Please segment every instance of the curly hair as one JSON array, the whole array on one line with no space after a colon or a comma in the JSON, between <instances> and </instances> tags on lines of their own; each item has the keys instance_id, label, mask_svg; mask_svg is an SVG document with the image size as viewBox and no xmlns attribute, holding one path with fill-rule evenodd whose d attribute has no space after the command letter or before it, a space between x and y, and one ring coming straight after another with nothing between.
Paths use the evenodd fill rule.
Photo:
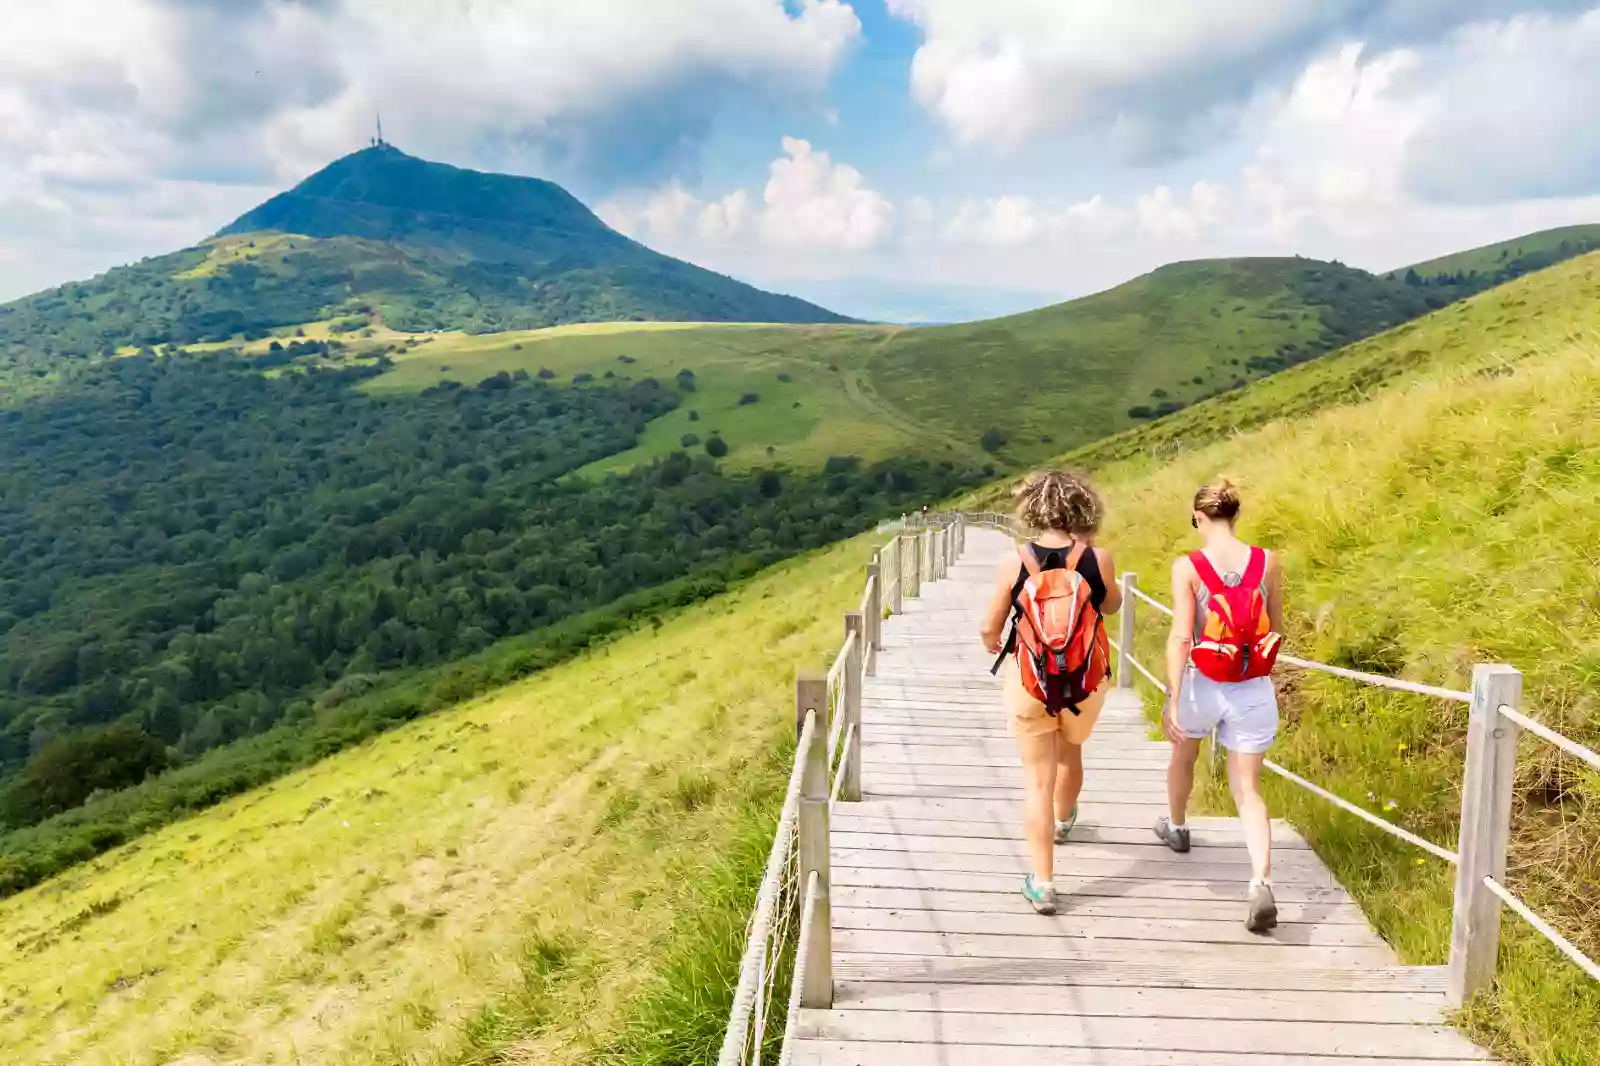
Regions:
<instances>
[{"instance_id":1,"label":"curly hair","mask_svg":"<svg viewBox=\"0 0 1600 1066\"><path fill-rule=\"evenodd\" d=\"M1034 530L1051 529L1077 535L1097 533L1104 515L1104 502L1084 474L1070 470L1054 470L1030 473L1013 490L1017 517Z\"/></svg>"},{"instance_id":2,"label":"curly hair","mask_svg":"<svg viewBox=\"0 0 1600 1066\"><path fill-rule=\"evenodd\" d=\"M1218 475L1214 482L1201 486L1195 493L1192 509L1212 519L1229 522L1235 521L1241 509L1241 499L1237 484L1228 475Z\"/></svg>"}]
</instances>

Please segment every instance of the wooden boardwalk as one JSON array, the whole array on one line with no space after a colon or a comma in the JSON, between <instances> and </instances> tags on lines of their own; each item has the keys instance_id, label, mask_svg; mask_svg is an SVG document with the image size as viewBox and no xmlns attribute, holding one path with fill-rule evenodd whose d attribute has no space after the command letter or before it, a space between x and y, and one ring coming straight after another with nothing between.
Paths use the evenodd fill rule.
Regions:
<instances>
[{"instance_id":1,"label":"wooden boardwalk","mask_svg":"<svg viewBox=\"0 0 1600 1066\"><path fill-rule=\"evenodd\" d=\"M1004 534L973 528L963 557L886 624L875 676L866 680L862 706L862 801L835 806L830 833L834 1008L801 1011L791 1061L808 1066L879 1063L888 1066L1279 1066L1290 1063L1434 1064L1485 1060L1486 1054L1444 1023L1444 968L1402 966L1306 843L1287 825L1277 824L1274 877L1282 924L1269 936L1251 935L1243 926L1248 860L1236 820L1194 818L1194 850L1178 856L1156 841L1150 827L1164 810L1166 745L1154 741L1135 701L1111 699L1086 752L1086 785L1072 842L1055 850L1059 915L1036 916L1018 893L1027 858L1020 836L1020 769L976 628L997 558L1014 549Z\"/></svg>"}]
</instances>

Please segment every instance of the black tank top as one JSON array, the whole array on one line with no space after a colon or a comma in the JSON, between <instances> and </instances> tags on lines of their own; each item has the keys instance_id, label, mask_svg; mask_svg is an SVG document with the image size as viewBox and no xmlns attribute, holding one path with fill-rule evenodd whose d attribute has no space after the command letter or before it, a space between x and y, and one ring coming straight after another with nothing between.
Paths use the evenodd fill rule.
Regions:
<instances>
[{"instance_id":1,"label":"black tank top","mask_svg":"<svg viewBox=\"0 0 1600 1066\"><path fill-rule=\"evenodd\" d=\"M1089 586L1092 605L1099 611L1107 594L1107 589L1093 548L1089 547L1083 552L1076 569ZM1054 548L1044 547L1030 541L1027 547L1033 554L1042 570L1064 568L1067 557L1072 553L1073 547ZM1027 569L1018 562L1019 573L1013 587L1012 598L1014 602L1027 578Z\"/></svg>"}]
</instances>

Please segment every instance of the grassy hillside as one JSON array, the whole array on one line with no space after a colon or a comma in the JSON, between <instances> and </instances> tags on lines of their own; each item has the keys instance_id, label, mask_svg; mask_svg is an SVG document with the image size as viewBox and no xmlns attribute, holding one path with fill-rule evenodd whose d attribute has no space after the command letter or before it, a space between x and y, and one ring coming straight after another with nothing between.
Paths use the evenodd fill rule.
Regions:
<instances>
[{"instance_id":1,"label":"grassy hillside","mask_svg":"<svg viewBox=\"0 0 1600 1066\"><path fill-rule=\"evenodd\" d=\"M769 459L806 464L840 453L870 455L909 450L952 458L988 455L997 464L1020 463L1104 436L1306 360L1348 341L1427 312L1429 304L1417 289L1334 264L1285 259L1207 261L1170 266L1101 294L1008 318L951 327L850 327L690 328L575 327L478 337L447 335L394 353L400 369L374 382L372 388L418 388L451 376L465 381L500 370L549 371L559 383L575 376L670 377L687 368L695 372L702 395L648 430L638 447L593 469L613 470L676 448L683 435L719 427L734 449L730 462L749 466Z\"/></svg>"},{"instance_id":2,"label":"grassy hillside","mask_svg":"<svg viewBox=\"0 0 1600 1066\"><path fill-rule=\"evenodd\" d=\"M1600 612L1595 611L1595 544L1600 543L1600 254L1522 280L1172 420L1068 457L1098 468L1112 516L1103 539L1163 599L1168 562L1193 537L1185 521L1194 486L1225 469L1245 484L1245 534L1283 552L1287 575L1290 647L1303 656L1464 689L1475 662L1509 662L1525 672L1528 710L1538 718L1593 747L1600 742ZM1278 677L1287 726L1277 755L1286 765L1427 837L1454 844L1467 715L1464 708L1285 669ZM1520 745L1510 885L1591 954L1600 953L1600 779L1534 738ZM1273 784L1273 802L1303 829L1407 962L1442 963L1448 952L1452 871L1288 785ZM1600 989L1508 912L1500 988L1465 1016L1473 1034L1516 1063L1596 1063L1593 1034L1600 1030ZM1163 630L1146 610L1140 657L1158 663Z\"/></svg>"},{"instance_id":3,"label":"grassy hillside","mask_svg":"<svg viewBox=\"0 0 1600 1066\"><path fill-rule=\"evenodd\" d=\"M1403 274L1407 268L1424 277L1457 273L1491 274L1515 262L1541 257L1558 256L1561 261L1600 248L1600 223L1554 228L1417 263L1396 272Z\"/></svg>"},{"instance_id":4,"label":"grassy hillside","mask_svg":"<svg viewBox=\"0 0 1600 1066\"><path fill-rule=\"evenodd\" d=\"M838 643L840 614L858 601L867 543L856 540L772 570L739 590L533 679L402 729L104 857L75 874L0 903L0 1039L8 1066L201 1064L580 1063L687 1061L664 1050L714 1046L727 1006L717 990L734 965L787 770L795 670L819 668Z\"/></svg>"},{"instance_id":5,"label":"grassy hillside","mask_svg":"<svg viewBox=\"0 0 1600 1066\"><path fill-rule=\"evenodd\" d=\"M1109 291L1027 314L980 323L905 332L896 336L870 365L870 379L878 394L899 408L950 433L974 438L993 425L1007 436L1006 453L1022 459L1061 452L1063 446L1087 442L1304 360L1426 312L1427 304L1415 290L1339 265L1299 259L1240 259L1174 264Z\"/></svg>"}]
</instances>

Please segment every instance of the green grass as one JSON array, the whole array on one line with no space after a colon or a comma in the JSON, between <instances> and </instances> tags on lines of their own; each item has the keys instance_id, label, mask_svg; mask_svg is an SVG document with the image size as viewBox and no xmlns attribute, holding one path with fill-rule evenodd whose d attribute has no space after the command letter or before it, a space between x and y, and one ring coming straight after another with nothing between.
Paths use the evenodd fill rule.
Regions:
<instances>
[{"instance_id":1,"label":"green grass","mask_svg":"<svg viewBox=\"0 0 1600 1066\"><path fill-rule=\"evenodd\" d=\"M570 383L582 373L604 384L608 373L626 381L652 377L675 388L680 370L693 371L696 391L685 394L681 408L649 424L638 446L589 466L585 473L619 472L681 448L683 435L693 433L703 442L717 432L730 447L727 463L737 468L786 464L802 469L818 468L831 455L856 454L867 458L931 449L957 460L979 456L976 441L957 442L920 428L914 421L876 401L862 385L859 368L896 327L787 326L620 323L479 336L445 335L397 354L397 368L370 383L373 390L423 388L449 378L470 384L501 371L552 372L556 383ZM759 397L756 403L740 403L747 393Z\"/></svg>"},{"instance_id":2,"label":"green grass","mask_svg":"<svg viewBox=\"0 0 1600 1066\"><path fill-rule=\"evenodd\" d=\"M303 1063L388 1064L703 1062L714 1056L742 934L788 770L792 740L792 679L797 669L819 669L838 640L839 615L858 601L868 541L858 539L772 570L732 592L526 681L401 728L97 859L49 883L0 902L0 1041L7 1064Z\"/></svg>"},{"instance_id":3,"label":"green grass","mask_svg":"<svg viewBox=\"0 0 1600 1066\"><path fill-rule=\"evenodd\" d=\"M1245 494L1244 535L1284 553L1291 648L1305 657L1461 688L1468 687L1472 663L1509 662L1525 672L1527 709L1537 718L1592 747L1600 743L1600 274L1598 254L1529 277L1160 425L1085 449L1067 460L1096 468L1111 509L1104 540L1164 600L1169 559L1190 546L1189 501L1196 485L1223 470L1241 479ZM1312 780L1449 847L1457 831L1467 709L1284 668L1278 676L1286 726L1276 757ZM1510 885L1593 956L1600 948L1600 776L1534 738L1523 737L1520 747ZM1406 962L1438 964L1448 956L1451 870L1287 784L1271 782L1273 805L1304 832ZM1462 1016L1471 1034L1510 1061L1555 1066L1599 1062L1600 989L1508 911L1499 985ZM1147 609L1139 641L1141 660L1159 664L1163 629ZM1227 804L1213 782L1208 799Z\"/></svg>"}]
</instances>

